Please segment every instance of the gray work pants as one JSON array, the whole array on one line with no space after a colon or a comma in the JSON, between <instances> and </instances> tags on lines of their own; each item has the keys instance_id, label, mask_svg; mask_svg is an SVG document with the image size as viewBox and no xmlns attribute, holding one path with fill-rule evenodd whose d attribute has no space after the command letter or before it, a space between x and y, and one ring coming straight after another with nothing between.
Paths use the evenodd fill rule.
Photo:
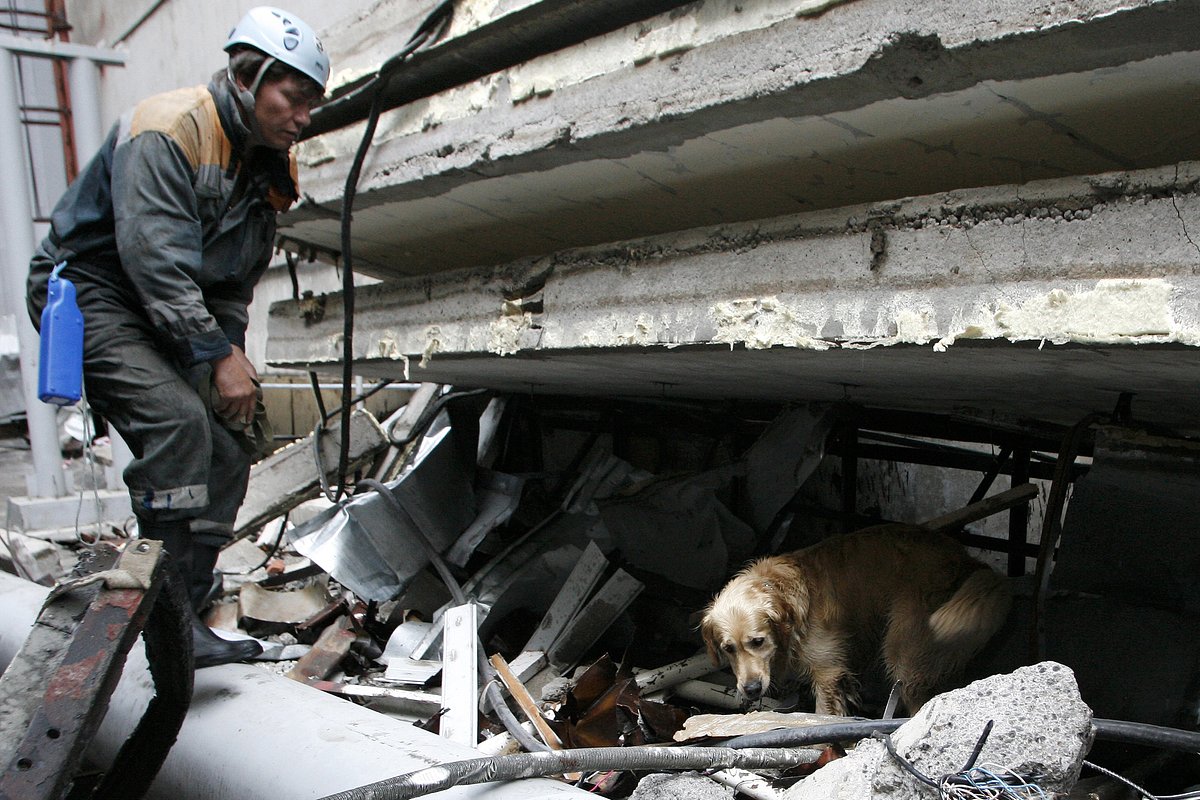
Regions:
<instances>
[{"instance_id":1,"label":"gray work pants","mask_svg":"<svg viewBox=\"0 0 1200 800\"><path fill-rule=\"evenodd\" d=\"M89 403L117 429L135 455L123 476L130 492L133 510L142 526L187 520L195 541L221 545L232 535L234 520L245 495L251 459L231 432L222 426L200 393L208 394L212 367L206 362L186 370L176 363L147 319L130 309L116 288L76 281L85 328L84 365L85 388Z\"/></svg>"}]
</instances>

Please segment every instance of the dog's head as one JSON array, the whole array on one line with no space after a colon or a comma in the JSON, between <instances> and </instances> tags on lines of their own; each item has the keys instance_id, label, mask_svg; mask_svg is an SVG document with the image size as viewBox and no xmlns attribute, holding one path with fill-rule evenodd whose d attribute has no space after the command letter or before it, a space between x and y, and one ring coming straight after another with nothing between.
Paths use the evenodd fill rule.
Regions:
<instances>
[{"instance_id":1,"label":"dog's head","mask_svg":"<svg viewBox=\"0 0 1200 800\"><path fill-rule=\"evenodd\" d=\"M807 591L793 569L777 558L767 558L756 562L733 578L712 601L705 611L700 626L702 637L715 666L727 660L736 678L738 693L744 705L760 700L772 684L772 666L783 666L790 655L794 635L803 621L807 604Z\"/></svg>"}]
</instances>

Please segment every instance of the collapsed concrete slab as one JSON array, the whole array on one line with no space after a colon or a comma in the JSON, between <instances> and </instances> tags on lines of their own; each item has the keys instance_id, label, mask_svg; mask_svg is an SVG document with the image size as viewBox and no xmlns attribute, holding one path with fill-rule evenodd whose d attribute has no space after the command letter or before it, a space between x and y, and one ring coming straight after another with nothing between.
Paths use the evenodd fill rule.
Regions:
<instances>
[{"instance_id":1,"label":"collapsed concrete slab","mask_svg":"<svg viewBox=\"0 0 1200 800\"><path fill-rule=\"evenodd\" d=\"M1192 431L1200 413L1185 365L1197 363L1200 339L1200 198L1196 194L1200 165L1190 161L1173 167L951 192L574 249L484 270L460 271L372 287L357 293L355 356L362 373L519 391L672 397L841 400L918 410L998 413L1072 423L1087 412L1111 410L1122 392L1135 392L1135 415ZM293 303L273 306L267 357L282 366L337 364L341 357L342 320L338 303L331 299L322 320L313 322Z\"/></svg>"},{"instance_id":2,"label":"collapsed concrete slab","mask_svg":"<svg viewBox=\"0 0 1200 800\"><path fill-rule=\"evenodd\" d=\"M994 724L976 763L1002 767L1037 784L1048 793L1069 791L1078 779L1083 760L1092 745L1092 712L1081 700L1071 669L1053 662L1044 662L1003 675L991 677L934 698L891 736L896 751L924 775L937 781L964 768L989 720ZM922 800L930 796L930 788L916 780L888 751L882 741L863 740L848 757L833 761L785 793L787 800L826 800L833 798Z\"/></svg>"},{"instance_id":3,"label":"collapsed concrete slab","mask_svg":"<svg viewBox=\"0 0 1200 800\"><path fill-rule=\"evenodd\" d=\"M1196 7L1186 2L1093 0L1071 3L971 0L946 13L936 4L822 0L743 3L709 0L666 12L438 92L409 92L414 101L383 116L355 201L355 267L383 278L434 272L661 232L959 188L1166 164L1196 156L1188 111L1196 68ZM290 247L335 256L341 251L338 220L347 169L361 136L362 123L330 131L333 109L315 114L313 130L330 130L305 144L301 154L308 200L287 216L283 233ZM472 42L490 36L500 41L598 3L502 2L467 2L439 51L413 60L397 80L434 87L471 55ZM422 17L403 4L381 3L330 31L328 41L360 74L397 51Z\"/></svg>"}]
</instances>

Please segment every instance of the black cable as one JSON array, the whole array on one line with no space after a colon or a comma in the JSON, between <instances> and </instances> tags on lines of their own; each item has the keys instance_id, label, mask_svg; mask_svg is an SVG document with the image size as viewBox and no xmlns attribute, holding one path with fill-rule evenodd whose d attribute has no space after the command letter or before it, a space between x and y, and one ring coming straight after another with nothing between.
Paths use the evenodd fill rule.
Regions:
<instances>
[{"instance_id":1,"label":"black cable","mask_svg":"<svg viewBox=\"0 0 1200 800\"><path fill-rule=\"evenodd\" d=\"M293 291L293 300L298 303L301 298L297 268L299 258L296 254L289 250L285 250L284 253L286 264L288 269Z\"/></svg>"},{"instance_id":2,"label":"black cable","mask_svg":"<svg viewBox=\"0 0 1200 800\"><path fill-rule=\"evenodd\" d=\"M325 423L338 414L342 414L347 407L347 403L332 411L326 411L320 392L319 382L315 372L309 372L310 378L318 407L319 417L312 434L313 456L321 493L331 503L339 502L341 497L330 488L321 449L321 439L325 432ZM392 383L391 379L385 379L369 390L351 400L349 406L363 402ZM344 485L347 465L339 464L339 483ZM348 441L345 431L348 426L342 425L342 442ZM345 458L348 463L348 445ZM344 419L349 419L349 415L345 415Z\"/></svg>"},{"instance_id":3,"label":"black cable","mask_svg":"<svg viewBox=\"0 0 1200 800\"><path fill-rule=\"evenodd\" d=\"M226 571L222 570L217 571L222 575L249 575L267 566L278 551L284 537L290 514L290 511L284 514L281 521L278 535L274 539L263 560L256 566L247 570Z\"/></svg>"},{"instance_id":4,"label":"black cable","mask_svg":"<svg viewBox=\"0 0 1200 800\"><path fill-rule=\"evenodd\" d=\"M796 729L782 729L740 736L721 743L723 747L778 747L801 746L830 741L855 740L869 737L876 731L891 734L909 719L857 720ZM1100 740L1151 747L1182 752L1200 753L1200 732L1169 728L1144 723L1094 718L1091 723L1095 737Z\"/></svg>"},{"instance_id":5,"label":"black cable","mask_svg":"<svg viewBox=\"0 0 1200 800\"><path fill-rule=\"evenodd\" d=\"M335 502L347 494L347 474L349 466L350 398L353 375L353 336L355 299L354 292L352 246L352 209L363 164L373 139L382 110L382 96L390 78L416 50L440 37L448 25L453 11L454 0L444 0L422 23L410 38L404 49L383 64L371 81L371 104L367 123L346 180L341 213L341 245L343 308L343 381L341 434L338 464L338 484L335 494Z\"/></svg>"},{"instance_id":6,"label":"black cable","mask_svg":"<svg viewBox=\"0 0 1200 800\"><path fill-rule=\"evenodd\" d=\"M393 383L393 379L383 379L372 387L361 394L353 397L350 404L352 406L364 402ZM323 420L327 421L343 412L343 407L339 407L334 409L323 415Z\"/></svg>"},{"instance_id":7,"label":"black cable","mask_svg":"<svg viewBox=\"0 0 1200 800\"><path fill-rule=\"evenodd\" d=\"M452 391L440 396L422 412L416 423L414 423L409 432L403 437L398 438L394 436L393 432L395 421L386 433L391 444L397 447L403 447L407 445L423 433L447 404L451 401L459 398L479 395L491 391L485 387L479 389Z\"/></svg>"},{"instance_id":8,"label":"black cable","mask_svg":"<svg viewBox=\"0 0 1200 800\"><path fill-rule=\"evenodd\" d=\"M323 421L329 419L329 415L326 409L321 391L319 377L315 371L309 371L308 374L318 411L319 419Z\"/></svg>"}]
</instances>

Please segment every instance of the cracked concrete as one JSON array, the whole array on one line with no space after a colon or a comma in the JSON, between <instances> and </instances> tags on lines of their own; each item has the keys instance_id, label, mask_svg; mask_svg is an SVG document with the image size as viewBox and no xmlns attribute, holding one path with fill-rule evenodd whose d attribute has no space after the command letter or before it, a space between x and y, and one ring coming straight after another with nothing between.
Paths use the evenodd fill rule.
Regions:
<instances>
[{"instance_id":1,"label":"cracked concrete","mask_svg":"<svg viewBox=\"0 0 1200 800\"><path fill-rule=\"evenodd\" d=\"M1122 392L1134 392L1140 412L1187 430L1200 420L1189 376L1200 345L1200 255L1186 231L1200 226L1199 163L1165 168L961 191L716 227L565 251L482 270L465 270L371 287L358 293L356 352L365 375L391 376L410 363L405 378L524 391L776 399L853 397L895 407L1024 414L1068 423L1087 411L1108 410ZM342 321L333 302L317 325L284 303L273 308L268 358L281 365L338 363ZM872 241L883 232L886 257L876 269ZM532 299L528 309L518 302L523 291Z\"/></svg>"},{"instance_id":2,"label":"cracked concrete","mask_svg":"<svg viewBox=\"0 0 1200 800\"><path fill-rule=\"evenodd\" d=\"M356 199L356 266L384 278L504 263L515 259L651 234L968 187L1171 164L1200 155L1188 112L1196 94L1200 60L1186 31L1200 23L1200 10L1184 2L1084 3L967 2L951 14L932 13L924 3L853 0L805 16L783 0L742 3L708 0L521 65L385 115ZM329 253L339 250L336 219L346 168L362 126L353 126L304 144L314 150L302 177L313 201L287 216L285 234L295 247ZM344 39L367 35L348 25Z\"/></svg>"}]
</instances>

